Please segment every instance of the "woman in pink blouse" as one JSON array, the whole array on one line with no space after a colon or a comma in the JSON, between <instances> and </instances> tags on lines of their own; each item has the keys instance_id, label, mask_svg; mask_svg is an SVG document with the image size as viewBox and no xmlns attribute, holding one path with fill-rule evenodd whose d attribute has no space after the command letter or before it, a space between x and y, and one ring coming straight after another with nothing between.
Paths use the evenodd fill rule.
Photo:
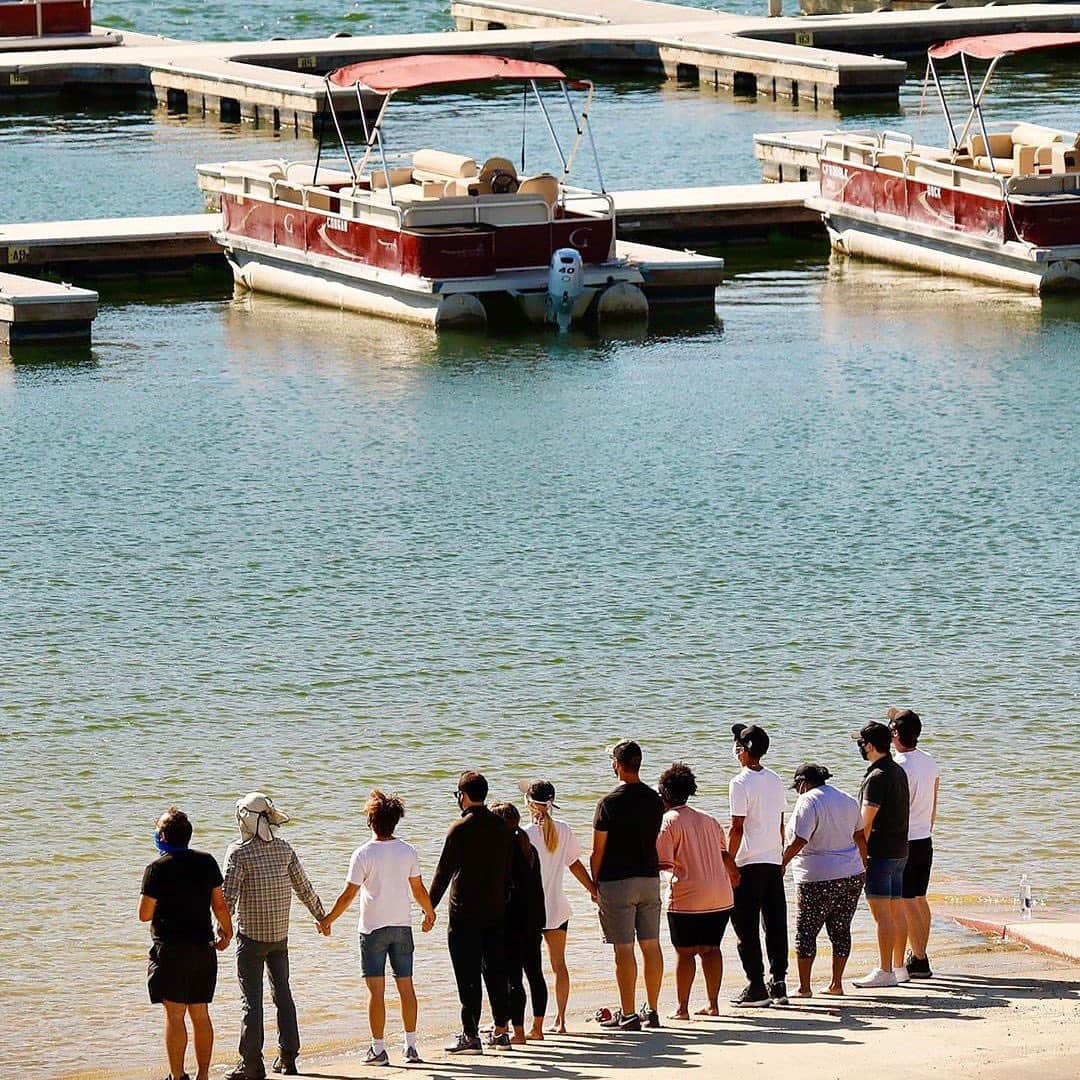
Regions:
<instances>
[{"instance_id":1,"label":"woman in pink blouse","mask_svg":"<svg viewBox=\"0 0 1080 1080\"><path fill-rule=\"evenodd\" d=\"M719 1014L718 997L724 969L720 947L733 905L733 887L738 884L739 872L728 851L724 829L714 817L685 805L697 790L695 775L687 764L675 763L659 777L658 789L666 808L657 844L660 869L671 872L672 882L667 916L671 940L677 951L676 978L678 1009L670 1016L674 1019L689 1019L689 998L696 975L697 957L701 958L708 1003L697 1015L715 1016Z\"/></svg>"}]
</instances>

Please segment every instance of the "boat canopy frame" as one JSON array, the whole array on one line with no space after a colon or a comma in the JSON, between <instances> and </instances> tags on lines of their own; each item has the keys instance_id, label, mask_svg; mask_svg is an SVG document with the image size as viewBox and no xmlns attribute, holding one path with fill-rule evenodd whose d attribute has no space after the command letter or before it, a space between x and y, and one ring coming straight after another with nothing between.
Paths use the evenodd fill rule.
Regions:
<instances>
[{"instance_id":1,"label":"boat canopy frame","mask_svg":"<svg viewBox=\"0 0 1080 1080\"><path fill-rule=\"evenodd\" d=\"M1003 58L1014 54L1080 45L1080 33L1006 33L954 39L928 49L926 81L932 80L947 123L951 142L950 153L955 161L973 125L977 120L988 154L990 141L982 105L998 65ZM946 100L936 61L948 59L959 55L970 108L959 136ZM969 57L988 61L988 65L977 91L968 62Z\"/></svg>"},{"instance_id":2,"label":"boat canopy frame","mask_svg":"<svg viewBox=\"0 0 1080 1080\"><path fill-rule=\"evenodd\" d=\"M390 202L396 206L383 136L385 117L394 94L402 90L420 89L449 83L515 81L523 83L521 157L523 170L525 166L525 139L530 88L562 167L559 189L565 193L576 157L584 141L588 141L594 162L601 194L607 195L602 168L590 121L595 85L588 79L572 79L552 65L481 55L432 55L408 56L393 60L358 63L330 72L325 78L324 115L328 111L352 175L354 193L359 188L361 174L374 154L378 154ZM354 90L364 132L364 152L359 161L355 160L346 141L334 99L336 88ZM557 82L576 131L569 151L564 151L539 85L541 81ZM363 90L382 96L375 118L369 122L363 99ZM322 157L324 124L320 124L318 148L312 181L315 186ZM585 90L585 99L580 112L574 109L570 88ZM417 75L417 66L426 69L426 75Z\"/></svg>"}]
</instances>

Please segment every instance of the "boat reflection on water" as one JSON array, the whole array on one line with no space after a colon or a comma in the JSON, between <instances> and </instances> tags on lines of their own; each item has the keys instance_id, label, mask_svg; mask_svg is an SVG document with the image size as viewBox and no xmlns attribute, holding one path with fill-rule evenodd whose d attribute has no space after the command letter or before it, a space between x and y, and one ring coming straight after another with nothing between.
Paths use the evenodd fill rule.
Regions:
<instances>
[{"instance_id":1,"label":"boat reflection on water","mask_svg":"<svg viewBox=\"0 0 1080 1080\"><path fill-rule=\"evenodd\" d=\"M306 304L266 294L239 290L222 311L223 338L231 364L256 379L260 372L277 377L292 370L344 376L371 389L388 389L413 381L418 373L434 368L453 369L542 366L552 363L605 361L614 357L624 346L707 335L718 337L724 332L720 321L707 314L696 320L688 320L686 313L660 313L648 323L624 323L605 326L573 326L568 333L558 334L552 328L537 335L535 328L521 326L435 332L434 328Z\"/></svg>"},{"instance_id":2,"label":"boat reflection on water","mask_svg":"<svg viewBox=\"0 0 1080 1080\"><path fill-rule=\"evenodd\" d=\"M1012 355L1024 348L1025 339L1037 337L1054 308L1034 294L1025 294L1005 286L975 282L953 276L937 276L882 263L867 262L834 255L820 285L822 340L894 339L898 347L935 355L944 351L953 356Z\"/></svg>"}]
</instances>

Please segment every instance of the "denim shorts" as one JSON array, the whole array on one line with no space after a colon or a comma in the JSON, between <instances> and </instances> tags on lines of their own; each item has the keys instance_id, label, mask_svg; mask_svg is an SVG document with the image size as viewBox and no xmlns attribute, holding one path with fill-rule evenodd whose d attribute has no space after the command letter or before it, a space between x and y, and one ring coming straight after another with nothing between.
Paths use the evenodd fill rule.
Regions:
<instances>
[{"instance_id":1,"label":"denim shorts","mask_svg":"<svg viewBox=\"0 0 1080 1080\"><path fill-rule=\"evenodd\" d=\"M865 894L868 898L889 899L901 899L903 895L904 870L908 858L885 858L872 856L868 858L866 870Z\"/></svg>"},{"instance_id":2,"label":"denim shorts","mask_svg":"<svg viewBox=\"0 0 1080 1080\"><path fill-rule=\"evenodd\" d=\"M414 946L411 926L389 926L376 929L369 933L359 933L359 941L361 972L365 978L385 978L386 961L388 957L394 978L412 978Z\"/></svg>"}]
</instances>

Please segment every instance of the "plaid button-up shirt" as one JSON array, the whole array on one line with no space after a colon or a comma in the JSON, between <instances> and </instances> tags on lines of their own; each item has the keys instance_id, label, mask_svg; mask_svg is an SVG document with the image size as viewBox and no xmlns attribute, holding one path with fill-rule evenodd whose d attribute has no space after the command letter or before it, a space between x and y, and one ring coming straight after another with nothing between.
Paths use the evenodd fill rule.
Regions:
<instances>
[{"instance_id":1,"label":"plaid button-up shirt","mask_svg":"<svg viewBox=\"0 0 1080 1080\"><path fill-rule=\"evenodd\" d=\"M286 939L288 935L291 899L293 891L317 921L325 916L324 907L294 851L286 841L276 837L267 843L258 838L242 843L234 843L227 849L223 891L226 902L237 917L237 932L259 942L277 942Z\"/></svg>"}]
</instances>

